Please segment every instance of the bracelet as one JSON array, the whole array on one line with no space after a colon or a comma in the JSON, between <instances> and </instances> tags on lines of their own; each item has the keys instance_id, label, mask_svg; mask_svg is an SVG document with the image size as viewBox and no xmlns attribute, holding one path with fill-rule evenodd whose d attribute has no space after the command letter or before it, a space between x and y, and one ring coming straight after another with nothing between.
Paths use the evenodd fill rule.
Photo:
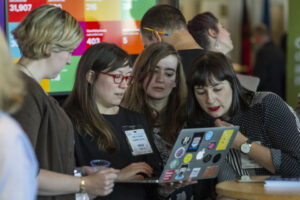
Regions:
<instances>
[{"instance_id":1,"label":"bracelet","mask_svg":"<svg viewBox=\"0 0 300 200\"><path fill-rule=\"evenodd\" d=\"M79 193L81 193L85 192L85 181L81 176L80 180Z\"/></svg>"}]
</instances>

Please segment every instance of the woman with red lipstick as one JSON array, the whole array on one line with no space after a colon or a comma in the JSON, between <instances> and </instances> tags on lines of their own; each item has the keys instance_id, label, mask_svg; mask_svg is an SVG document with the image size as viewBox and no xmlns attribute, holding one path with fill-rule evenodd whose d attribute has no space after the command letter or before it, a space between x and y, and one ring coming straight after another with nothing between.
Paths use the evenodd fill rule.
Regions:
<instances>
[{"instance_id":1,"label":"woman with red lipstick","mask_svg":"<svg viewBox=\"0 0 300 200\"><path fill-rule=\"evenodd\" d=\"M190 127L228 126L235 125L240 126L240 130L235 139L231 149L217 178L220 181L235 179L243 175L278 175L292 177L300 177L300 131L299 120L291 109L280 97L273 93L269 92L251 92L243 88L240 84L233 70L232 65L228 59L222 53L207 52L197 58L194 63L188 76L188 87L191 92L188 102L189 107L188 112L188 123Z\"/></svg>"},{"instance_id":2,"label":"woman with red lipstick","mask_svg":"<svg viewBox=\"0 0 300 200\"><path fill-rule=\"evenodd\" d=\"M110 161L112 167L120 170L117 180L141 179L145 175L151 177L154 170L159 168L160 158L158 153L148 134L147 123L143 116L137 113L126 109L120 106L122 100L125 92L132 79L129 63L129 57L127 53L115 44L101 43L90 47L83 55L79 62L76 74L75 84L73 90L67 99L64 108L72 119L75 131L75 151L76 161L78 166L89 165L90 161L96 159L102 159ZM114 189L112 193L104 198L116 200L121 199L131 199L135 200L146 199L151 192L146 192L146 185L141 184L115 183ZM130 136L135 130L142 141L136 141ZM143 150L133 147L146 146ZM103 199L101 196L96 199Z\"/></svg>"},{"instance_id":3,"label":"woman with red lipstick","mask_svg":"<svg viewBox=\"0 0 300 200\"><path fill-rule=\"evenodd\" d=\"M129 109L145 114L152 131L155 144L156 145L165 164L168 158L173 145L178 135L179 131L183 128L186 117L186 103L187 91L185 78L180 58L174 47L166 43L155 43L148 46L138 57L133 66L133 72L134 80L127 90L124 100L123 105ZM187 200L190 199L192 195L192 188L191 186L179 188L177 191L175 187L165 185L158 188L159 199L180 199L180 196L185 196ZM185 186L184 184L179 186Z\"/></svg>"}]
</instances>

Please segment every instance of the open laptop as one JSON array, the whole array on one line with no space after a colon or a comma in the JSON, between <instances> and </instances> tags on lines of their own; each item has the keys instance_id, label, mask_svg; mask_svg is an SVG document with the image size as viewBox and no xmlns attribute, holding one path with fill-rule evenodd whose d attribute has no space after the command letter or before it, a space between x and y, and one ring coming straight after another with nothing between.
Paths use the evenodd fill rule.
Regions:
<instances>
[{"instance_id":1,"label":"open laptop","mask_svg":"<svg viewBox=\"0 0 300 200\"><path fill-rule=\"evenodd\" d=\"M201 128L184 129L180 132L175 144L160 176L155 178L151 177L140 180L127 180L117 181L115 182L138 183L161 183L181 181L187 180L189 178L195 180L213 178L217 176L220 166L224 160L239 129L238 125L237 126L221 127Z\"/></svg>"}]
</instances>

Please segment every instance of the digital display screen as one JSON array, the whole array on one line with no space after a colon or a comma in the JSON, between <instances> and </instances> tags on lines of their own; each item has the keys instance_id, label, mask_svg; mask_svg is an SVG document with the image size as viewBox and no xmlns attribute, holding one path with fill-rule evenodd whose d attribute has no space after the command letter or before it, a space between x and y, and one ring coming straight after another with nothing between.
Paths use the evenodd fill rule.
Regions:
<instances>
[{"instance_id":1,"label":"digital display screen","mask_svg":"<svg viewBox=\"0 0 300 200\"><path fill-rule=\"evenodd\" d=\"M52 4L65 10L72 14L79 22L84 32L84 38L82 42L72 54L72 65L66 65L59 75L55 79L47 80L42 80L41 84L47 93L67 93L71 91L73 87L74 79L77 65L81 56L87 48L97 43L105 42L114 43L121 47L130 54L138 54L143 50L143 46L140 37L139 27L141 18L148 9L156 4L156 0L7 0L7 16L6 25L8 33L9 44L12 54L16 61L22 56L18 48L18 46L11 33L28 13L39 6L45 4Z\"/></svg>"}]
</instances>

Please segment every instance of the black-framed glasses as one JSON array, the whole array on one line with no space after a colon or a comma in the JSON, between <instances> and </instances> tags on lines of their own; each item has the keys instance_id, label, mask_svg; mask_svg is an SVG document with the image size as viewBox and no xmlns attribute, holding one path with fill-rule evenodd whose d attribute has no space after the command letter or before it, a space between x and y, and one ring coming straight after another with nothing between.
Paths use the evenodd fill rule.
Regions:
<instances>
[{"instance_id":1,"label":"black-framed glasses","mask_svg":"<svg viewBox=\"0 0 300 200\"><path fill-rule=\"evenodd\" d=\"M113 77L114 82L115 84L119 84L122 83L123 80L125 80L127 84L130 84L131 80L132 80L133 76L127 76L120 74L114 74L103 72L99 72L102 74L107 75Z\"/></svg>"}]
</instances>

